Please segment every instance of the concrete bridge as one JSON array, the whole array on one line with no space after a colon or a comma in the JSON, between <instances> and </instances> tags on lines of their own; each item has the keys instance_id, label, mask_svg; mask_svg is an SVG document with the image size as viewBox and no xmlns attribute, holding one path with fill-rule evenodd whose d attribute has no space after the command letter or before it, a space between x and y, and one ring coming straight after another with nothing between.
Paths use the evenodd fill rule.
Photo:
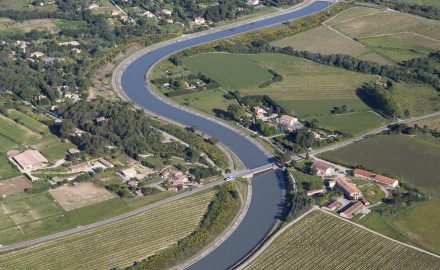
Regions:
<instances>
[{"instance_id":1,"label":"concrete bridge","mask_svg":"<svg viewBox=\"0 0 440 270\"><path fill-rule=\"evenodd\" d=\"M248 178L246 177L251 177L255 174L270 170L272 170L278 168L278 167L275 163L272 163L251 169L249 169L238 171L229 175L235 178L241 177Z\"/></svg>"}]
</instances>

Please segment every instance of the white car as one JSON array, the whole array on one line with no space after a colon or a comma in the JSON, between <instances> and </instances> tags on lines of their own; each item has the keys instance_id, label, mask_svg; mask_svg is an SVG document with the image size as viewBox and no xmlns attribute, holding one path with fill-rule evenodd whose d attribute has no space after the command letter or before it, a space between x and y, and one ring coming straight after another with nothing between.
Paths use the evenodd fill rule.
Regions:
<instances>
[{"instance_id":1,"label":"white car","mask_svg":"<svg viewBox=\"0 0 440 270\"><path fill-rule=\"evenodd\" d=\"M224 177L224 181L230 181L234 179L234 177L230 176L225 178Z\"/></svg>"}]
</instances>

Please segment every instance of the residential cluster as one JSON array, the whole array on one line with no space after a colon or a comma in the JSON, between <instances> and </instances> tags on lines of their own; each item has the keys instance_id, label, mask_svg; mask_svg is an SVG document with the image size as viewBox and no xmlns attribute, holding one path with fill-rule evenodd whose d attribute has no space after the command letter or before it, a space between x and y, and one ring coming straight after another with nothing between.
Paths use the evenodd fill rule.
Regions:
<instances>
[{"instance_id":1,"label":"residential cluster","mask_svg":"<svg viewBox=\"0 0 440 270\"><path fill-rule=\"evenodd\" d=\"M263 121L268 123L269 125L270 126L280 128L282 127L289 131L294 131L292 130L300 129L304 127L304 125L298 121L298 118L288 115L284 115L286 114L281 115L274 113L268 113L268 111L260 107L255 106L257 107L253 107L253 110L255 118Z\"/></svg>"}]
</instances>

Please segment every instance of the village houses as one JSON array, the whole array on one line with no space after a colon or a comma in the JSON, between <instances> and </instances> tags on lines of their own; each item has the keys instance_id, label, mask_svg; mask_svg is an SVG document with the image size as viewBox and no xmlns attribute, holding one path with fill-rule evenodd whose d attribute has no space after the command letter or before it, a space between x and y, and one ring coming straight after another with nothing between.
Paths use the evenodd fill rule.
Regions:
<instances>
[{"instance_id":1,"label":"village houses","mask_svg":"<svg viewBox=\"0 0 440 270\"><path fill-rule=\"evenodd\" d=\"M398 180L384 176L379 174L375 174L375 173L360 169L355 169L353 172L354 175L360 177L366 178L377 182L381 184L383 184L391 188L394 188L398 186Z\"/></svg>"},{"instance_id":2,"label":"village houses","mask_svg":"<svg viewBox=\"0 0 440 270\"><path fill-rule=\"evenodd\" d=\"M333 165L317 160L313 162L311 166L312 168L316 169L318 177L319 176L330 176L335 174L335 168Z\"/></svg>"},{"instance_id":3,"label":"village houses","mask_svg":"<svg viewBox=\"0 0 440 270\"><path fill-rule=\"evenodd\" d=\"M348 182L348 180L344 178L340 177L339 177L335 179L336 183L336 186L343 191L345 196L349 198L352 198L356 200L360 198L362 195L361 191L357 188L355 184Z\"/></svg>"}]
</instances>

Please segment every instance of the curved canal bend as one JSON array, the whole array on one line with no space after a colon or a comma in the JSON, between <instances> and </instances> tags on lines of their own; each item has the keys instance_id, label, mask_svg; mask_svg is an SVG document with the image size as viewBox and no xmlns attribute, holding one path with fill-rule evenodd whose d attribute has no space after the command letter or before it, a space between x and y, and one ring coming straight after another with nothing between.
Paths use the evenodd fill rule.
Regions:
<instances>
[{"instance_id":1,"label":"curved canal bend","mask_svg":"<svg viewBox=\"0 0 440 270\"><path fill-rule=\"evenodd\" d=\"M312 2L298 10L237 27L200 36L163 46L141 56L130 63L123 71L120 80L121 88L131 100L149 111L188 126L197 126L200 131L217 138L234 152L243 162L247 168L254 168L269 163L271 158L267 156L264 152L247 138L237 132L218 123L214 120L199 116L172 106L159 99L145 83L145 75L157 61L177 51L208 42L279 23L315 13L326 8L329 2ZM226 269L232 266L254 249L271 229L283 204L283 197L284 181L279 171L272 171L254 179L252 183L252 200L246 216L231 236L222 243L219 247L203 258L188 268L190 269Z\"/></svg>"}]
</instances>

